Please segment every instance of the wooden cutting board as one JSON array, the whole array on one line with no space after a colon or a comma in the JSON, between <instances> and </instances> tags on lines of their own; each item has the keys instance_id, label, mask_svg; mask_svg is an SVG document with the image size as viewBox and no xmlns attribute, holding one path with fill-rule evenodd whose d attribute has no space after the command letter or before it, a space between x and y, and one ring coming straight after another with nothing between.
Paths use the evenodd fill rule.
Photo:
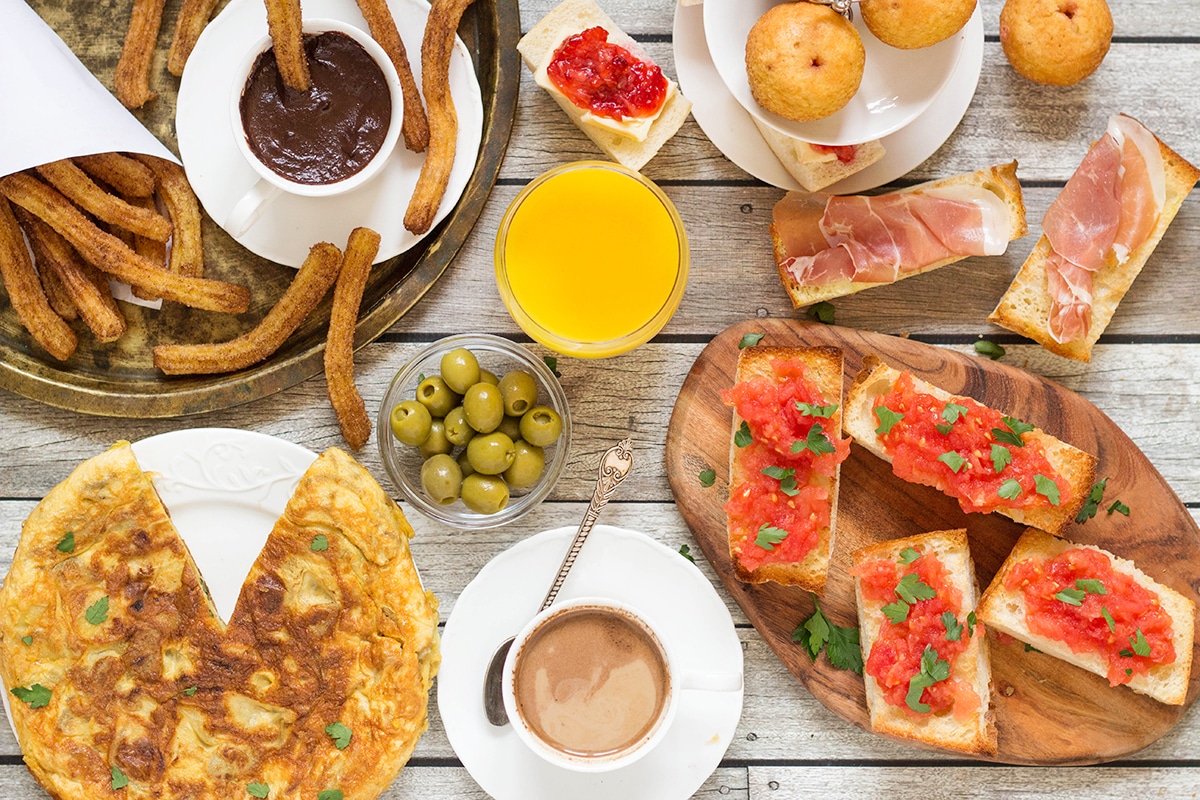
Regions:
<instances>
[{"instance_id":1,"label":"wooden cutting board","mask_svg":"<svg viewBox=\"0 0 1200 800\"><path fill-rule=\"evenodd\" d=\"M1099 457L1098 476L1109 476L1104 505L1094 519L1067 527L1065 538L1098 546L1135 562L1146 573L1197 602L1200 585L1200 531L1181 502L1139 449L1103 412L1081 397L1044 378L987 359L885 335L793 320L771 319L742 322L723 331L700 354L684 382L673 411L666 441L666 468L678 508L722 582L775 653L813 695L838 716L869 730L863 680L857 674L833 668L823 654L815 663L790 634L814 609L810 593L778 584L743 584L734 577L727 546L724 504L727 499L731 413L719 394L733 383L739 343L744 333L762 332L764 346L839 346L845 353L844 389L848 388L868 352L956 394L968 396L1013 415ZM997 761L1016 764L1086 764L1113 760L1148 746L1173 726L1200 691L1200 674L1193 669L1186 706L1166 706L1061 661L989 634L993 680L993 701L999 737ZM955 501L930 488L907 483L894 476L888 464L854 445L842 466L838 521L830 571L821 607L832 623L857 625L853 583L847 572L851 551L871 543L936 530L966 527L981 589L988 585L1023 528L999 514L963 514ZM1129 517L1104 512L1114 499L1121 499L1133 509ZM716 484L705 488L697 476L707 467L716 471Z\"/></svg>"}]
</instances>

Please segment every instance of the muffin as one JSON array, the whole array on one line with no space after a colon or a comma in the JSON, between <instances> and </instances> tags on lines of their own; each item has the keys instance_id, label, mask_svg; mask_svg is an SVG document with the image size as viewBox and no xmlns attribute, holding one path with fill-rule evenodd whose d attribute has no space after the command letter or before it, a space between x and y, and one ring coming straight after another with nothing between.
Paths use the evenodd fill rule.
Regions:
<instances>
[{"instance_id":1,"label":"muffin","mask_svg":"<svg viewBox=\"0 0 1200 800\"><path fill-rule=\"evenodd\" d=\"M805 2L793 2L772 7L755 23L748 36L746 47L746 68L753 97L764 108L789 120L805 122L827 117L844 107L857 91L862 79L865 55L861 40L853 25L829 7Z\"/></svg>"},{"instance_id":2,"label":"muffin","mask_svg":"<svg viewBox=\"0 0 1200 800\"><path fill-rule=\"evenodd\" d=\"M977 0L862 0L859 6L864 23L873 35L886 44L901 49L915 49L930 46L948 38L962 29L974 12Z\"/></svg>"},{"instance_id":3,"label":"muffin","mask_svg":"<svg viewBox=\"0 0 1200 800\"><path fill-rule=\"evenodd\" d=\"M1113 21L1106 0L1007 0L1000 16L999 37L1006 56L1016 72L1035 82L1060 86L1073 85L1091 74L1100 64L1109 49L1113 32Z\"/></svg>"}]
</instances>

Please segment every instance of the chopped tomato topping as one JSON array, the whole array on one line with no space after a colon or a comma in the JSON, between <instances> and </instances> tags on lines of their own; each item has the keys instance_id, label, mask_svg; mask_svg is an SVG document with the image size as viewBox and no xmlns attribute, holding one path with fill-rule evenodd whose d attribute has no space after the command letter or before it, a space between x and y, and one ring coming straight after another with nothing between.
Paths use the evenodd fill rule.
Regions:
<instances>
[{"instance_id":1,"label":"chopped tomato topping","mask_svg":"<svg viewBox=\"0 0 1200 800\"><path fill-rule=\"evenodd\" d=\"M1111 685L1128 683L1133 675L1145 675L1150 666L1173 663L1176 659L1171 616L1160 606L1158 596L1138 583L1130 576L1114 569L1109 555L1089 548L1072 548L1048 560L1032 558L1016 564L1005 579L1005 588L1023 593L1026 603L1026 622L1033 633L1065 643L1076 653L1100 654L1108 664L1107 677ZM1068 589L1081 603L1077 606L1055 597ZM1088 590L1098 588L1090 581L1099 581L1106 593Z\"/></svg>"},{"instance_id":2,"label":"chopped tomato topping","mask_svg":"<svg viewBox=\"0 0 1200 800\"><path fill-rule=\"evenodd\" d=\"M553 55L547 69L548 78L575 106L590 111L595 115L617 120L651 116L661 108L667 97L668 82L657 65L639 59L622 46L607 42L608 33L603 27L592 27L564 40Z\"/></svg>"}]
</instances>

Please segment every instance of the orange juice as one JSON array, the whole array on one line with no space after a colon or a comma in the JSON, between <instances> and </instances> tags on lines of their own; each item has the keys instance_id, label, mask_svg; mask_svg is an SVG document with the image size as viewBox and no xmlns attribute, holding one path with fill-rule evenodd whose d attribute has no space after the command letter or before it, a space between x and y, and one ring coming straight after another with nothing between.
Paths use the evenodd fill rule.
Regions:
<instances>
[{"instance_id":1,"label":"orange juice","mask_svg":"<svg viewBox=\"0 0 1200 800\"><path fill-rule=\"evenodd\" d=\"M639 174L609 162L580 162L555 169L531 183L510 206L495 245L497 279L501 294L518 324L536 340L561 353L590 357L614 355L644 343L666 324L679 302L687 279L688 257L686 238L677 213L663 192Z\"/></svg>"}]
</instances>

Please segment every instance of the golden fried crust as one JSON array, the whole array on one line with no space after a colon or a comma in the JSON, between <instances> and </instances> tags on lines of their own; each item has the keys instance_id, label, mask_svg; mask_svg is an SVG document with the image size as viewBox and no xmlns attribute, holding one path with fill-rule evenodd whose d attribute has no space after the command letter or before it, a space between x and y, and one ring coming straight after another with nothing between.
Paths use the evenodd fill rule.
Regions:
<instances>
[{"instance_id":1,"label":"golden fried crust","mask_svg":"<svg viewBox=\"0 0 1200 800\"><path fill-rule=\"evenodd\" d=\"M1003 51L1015 70L1028 79L1043 84L1064 86L1078 83L1097 69L1109 50L1113 33L1113 20L1106 0L1007 0L1000 14L999 36Z\"/></svg>"},{"instance_id":2,"label":"golden fried crust","mask_svg":"<svg viewBox=\"0 0 1200 800\"><path fill-rule=\"evenodd\" d=\"M248 782L268 783L274 796L315 797L321 790L339 788L347 800L375 797L394 779L426 726L428 691L438 664L436 599L422 589L406 544L413 533L396 505L361 466L340 450L326 451L305 474L249 574L227 630L215 614L189 554L127 444L85 462L35 509L24 528L12 569L0 594L0 673L9 687L40 684L51 690L49 705L39 709L14 699L14 719L29 768L53 796L84 800L111 796L112 766L128 776L127 797L215 798L244 796ZM340 750L324 727L340 721L352 733L348 746ZM102 597L110 598L106 620L92 625L86 613ZM59 551L66 530L73 532L74 551Z\"/></svg>"}]
</instances>

